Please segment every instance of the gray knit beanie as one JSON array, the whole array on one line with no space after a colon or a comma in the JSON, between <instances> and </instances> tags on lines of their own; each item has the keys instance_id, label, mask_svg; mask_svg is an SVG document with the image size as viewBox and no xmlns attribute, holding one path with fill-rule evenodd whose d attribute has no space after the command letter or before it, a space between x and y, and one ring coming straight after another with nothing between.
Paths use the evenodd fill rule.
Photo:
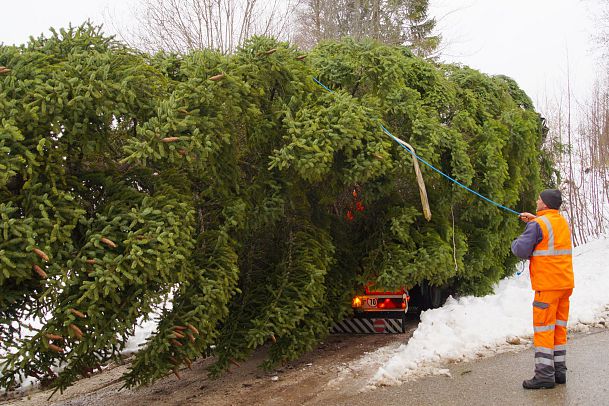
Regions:
<instances>
[{"instance_id":1,"label":"gray knit beanie","mask_svg":"<svg viewBox=\"0 0 609 406\"><path fill-rule=\"evenodd\" d=\"M540 193L541 200L551 209L559 209L562 203L562 199L561 192L556 189L546 189Z\"/></svg>"}]
</instances>

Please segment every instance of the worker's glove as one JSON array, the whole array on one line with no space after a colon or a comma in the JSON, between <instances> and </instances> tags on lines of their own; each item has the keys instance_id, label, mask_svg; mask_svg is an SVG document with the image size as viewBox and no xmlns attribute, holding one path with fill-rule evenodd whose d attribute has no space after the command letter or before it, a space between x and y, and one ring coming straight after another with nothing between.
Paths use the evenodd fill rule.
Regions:
<instances>
[{"instance_id":1,"label":"worker's glove","mask_svg":"<svg viewBox=\"0 0 609 406\"><path fill-rule=\"evenodd\" d=\"M527 223L531 221L537 217L537 216L527 212L524 212L519 214L519 218L524 222Z\"/></svg>"}]
</instances>

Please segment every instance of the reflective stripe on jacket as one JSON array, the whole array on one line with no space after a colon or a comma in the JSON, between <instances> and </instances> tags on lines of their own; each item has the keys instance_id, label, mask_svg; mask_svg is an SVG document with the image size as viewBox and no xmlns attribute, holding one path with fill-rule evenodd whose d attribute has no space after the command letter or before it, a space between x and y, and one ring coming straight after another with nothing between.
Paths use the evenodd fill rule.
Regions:
<instances>
[{"instance_id":1,"label":"reflective stripe on jacket","mask_svg":"<svg viewBox=\"0 0 609 406\"><path fill-rule=\"evenodd\" d=\"M574 288L574 280L572 262L572 248L570 232L567 221L560 214L557 210L550 209L537 212L538 217L534 220L539 226L542 232L542 240L535 247L530 258L530 273L532 289L538 291L570 289Z\"/></svg>"}]
</instances>

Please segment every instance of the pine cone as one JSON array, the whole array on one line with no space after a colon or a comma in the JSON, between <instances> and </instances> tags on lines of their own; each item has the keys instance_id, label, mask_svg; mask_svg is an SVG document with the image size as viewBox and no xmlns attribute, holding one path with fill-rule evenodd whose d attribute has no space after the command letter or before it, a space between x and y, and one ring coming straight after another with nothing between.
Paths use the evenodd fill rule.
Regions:
<instances>
[{"instance_id":1,"label":"pine cone","mask_svg":"<svg viewBox=\"0 0 609 406\"><path fill-rule=\"evenodd\" d=\"M46 279L47 277L47 276L46 272L42 270L42 268L37 265L33 265L33 268L36 273L41 277L39 278Z\"/></svg>"}]
</instances>

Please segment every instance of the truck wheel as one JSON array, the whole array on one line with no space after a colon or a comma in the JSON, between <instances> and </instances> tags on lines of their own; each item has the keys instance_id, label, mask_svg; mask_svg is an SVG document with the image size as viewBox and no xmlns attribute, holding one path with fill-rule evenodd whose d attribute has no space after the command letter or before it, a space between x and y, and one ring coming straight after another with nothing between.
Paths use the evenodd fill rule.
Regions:
<instances>
[{"instance_id":1,"label":"truck wheel","mask_svg":"<svg viewBox=\"0 0 609 406\"><path fill-rule=\"evenodd\" d=\"M444 293L442 288L433 286L430 286L430 300L431 308L436 309L434 308L438 308L442 306L444 302L443 297Z\"/></svg>"},{"instance_id":2,"label":"truck wheel","mask_svg":"<svg viewBox=\"0 0 609 406\"><path fill-rule=\"evenodd\" d=\"M434 309L442 306L445 300L444 295L444 289L441 287L432 286L425 282L421 284L422 304L422 310Z\"/></svg>"}]
</instances>

